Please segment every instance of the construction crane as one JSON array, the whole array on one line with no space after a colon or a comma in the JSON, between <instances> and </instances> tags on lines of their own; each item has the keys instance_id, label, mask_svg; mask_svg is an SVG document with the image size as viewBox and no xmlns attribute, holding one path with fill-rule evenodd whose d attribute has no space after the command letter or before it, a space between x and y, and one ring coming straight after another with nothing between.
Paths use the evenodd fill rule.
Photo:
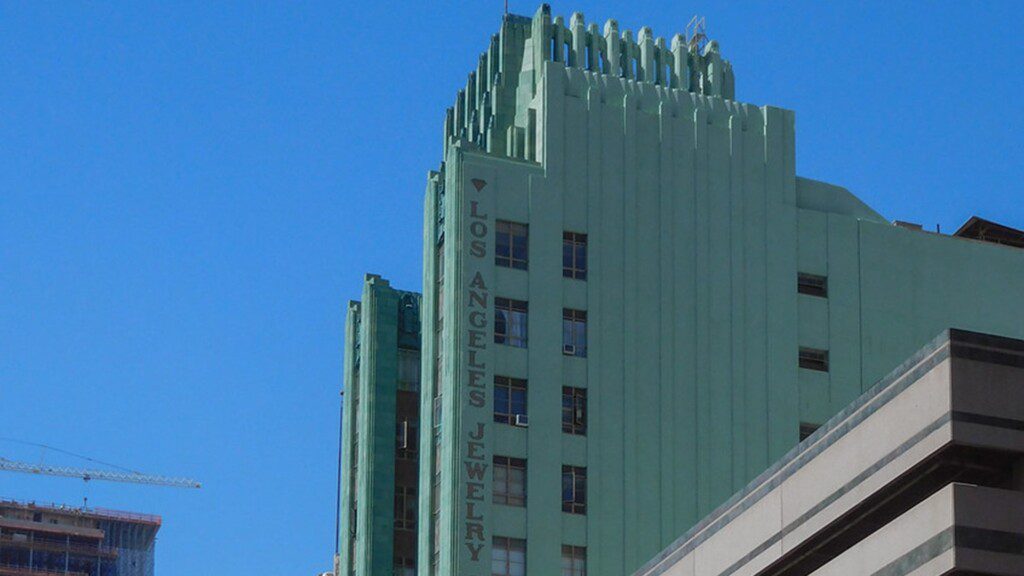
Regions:
<instances>
[{"instance_id":1,"label":"construction crane","mask_svg":"<svg viewBox=\"0 0 1024 576\"><path fill-rule=\"evenodd\" d=\"M144 474L143 473L100 461L51 446L9 438L0 438L0 440L42 448L70 455L78 458L119 469L115 471L109 470L86 469L63 466L52 466L41 463L37 464L16 461L0 457L0 471L72 478L79 478L87 482L93 480L165 486L172 487L197 489L201 488L201 483L193 479Z\"/></svg>"},{"instance_id":2,"label":"construction crane","mask_svg":"<svg viewBox=\"0 0 1024 576\"><path fill-rule=\"evenodd\" d=\"M93 480L166 486L182 488L201 488L201 483L196 480L143 474L136 472L122 472L84 469L69 467L26 463L0 458L0 471L16 472L32 474L74 478L80 478L87 482Z\"/></svg>"}]
</instances>

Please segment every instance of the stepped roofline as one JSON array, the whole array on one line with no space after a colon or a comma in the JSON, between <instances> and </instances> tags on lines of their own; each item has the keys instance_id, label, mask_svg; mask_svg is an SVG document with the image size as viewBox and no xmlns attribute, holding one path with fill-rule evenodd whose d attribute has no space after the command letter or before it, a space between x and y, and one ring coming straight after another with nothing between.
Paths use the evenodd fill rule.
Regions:
<instances>
[{"instance_id":1,"label":"stepped roofline","mask_svg":"<svg viewBox=\"0 0 1024 576\"><path fill-rule=\"evenodd\" d=\"M705 39L703 33L675 34L669 43L662 37L655 37L650 27L641 27L635 39L631 30L620 30L617 21L609 18L601 29L596 23L587 24L582 13L573 13L567 26L562 16L552 17L549 5L543 3L532 17L509 14L504 16L499 32L491 36L489 48L479 56L476 69L469 74L466 85L456 96L456 103L446 111L444 135L445 152L456 141L468 142L491 153L515 157L525 138L517 137L525 125L523 111L536 94L545 62L553 62L591 74L617 78L624 82L647 83L673 90L681 90L709 97L718 97L730 100L735 98L735 82L730 62L722 58L717 41Z\"/></svg>"}]
</instances>

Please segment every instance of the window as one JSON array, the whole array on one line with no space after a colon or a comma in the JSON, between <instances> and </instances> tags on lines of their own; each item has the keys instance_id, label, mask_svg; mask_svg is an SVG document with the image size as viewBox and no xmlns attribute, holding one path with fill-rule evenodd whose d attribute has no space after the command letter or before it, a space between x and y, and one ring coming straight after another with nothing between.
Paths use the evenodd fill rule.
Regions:
<instances>
[{"instance_id":1,"label":"window","mask_svg":"<svg viewBox=\"0 0 1024 576\"><path fill-rule=\"evenodd\" d=\"M563 232L563 276L569 278L581 280L585 280L587 273L587 235L573 232Z\"/></svg>"},{"instance_id":2,"label":"window","mask_svg":"<svg viewBox=\"0 0 1024 576\"><path fill-rule=\"evenodd\" d=\"M495 375L494 380L495 385L494 404L494 421L496 422L521 426L526 425L527 413L527 395L526 390L527 384L526 380Z\"/></svg>"},{"instance_id":3,"label":"window","mask_svg":"<svg viewBox=\"0 0 1024 576\"><path fill-rule=\"evenodd\" d=\"M827 297L827 278L823 276L805 273L798 273L798 293L803 294L820 297Z\"/></svg>"},{"instance_id":4,"label":"window","mask_svg":"<svg viewBox=\"0 0 1024 576\"><path fill-rule=\"evenodd\" d=\"M416 576L416 562L414 558L404 557L399 556L394 558L393 563L393 576Z\"/></svg>"},{"instance_id":5,"label":"window","mask_svg":"<svg viewBox=\"0 0 1024 576\"><path fill-rule=\"evenodd\" d=\"M495 265L505 267L526 270L528 263L528 225L500 220L496 220L495 225L496 234L495 251Z\"/></svg>"},{"instance_id":6,"label":"window","mask_svg":"<svg viewBox=\"0 0 1024 576\"><path fill-rule=\"evenodd\" d=\"M817 424L801 422L799 430L799 440L802 441L806 439L812 435L812 434L821 426Z\"/></svg>"},{"instance_id":7,"label":"window","mask_svg":"<svg viewBox=\"0 0 1024 576\"><path fill-rule=\"evenodd\" d=\"M802 347L799 350L799 367L811 370L826 372L829 370L829 364L828 351L817 349Z\"/></svg>"},{"instance_id":8,"label":"window","mask_svg":"<svg viewBox=\"0 0 1024 576\"><path fill-rule=\"evenodd\" d=\"M415 530L416 526L418 501L416 495L416 488L410 487L397 486L395 490L395 501L394 505L395 517L395 528L402 530Z\"/></svg>"},{"instance_id":9,"label":"window","mask_svg":"<svg viewBox=\"0 0 1024 576\"><path fill-rule=\"evenodd\" d=\"M527 344L527 320L528 306L527 302L502 298L495 298L495 305L496 309L495 318L494 338L496 343L525 348Z\"/></svg>"},{"instance_id":10,"label":"window","mask_svg":"<svg viewBox=\"0 0 1024 576\"><path fill-rule=\"evenodd\" d=\"M492 576L526 576L526 541L521 539L501 537L495 536L492 541Z\"/></svg>"},{"instance_id":11,"label":"window","mask_svg":"<svg viewBox=\"0 0 1024 576\"><path fill-rule=\"evenodd\" d=\"M562 387L562 426L563 432L578 435L585 435L587 424L587 404L586 389L570 387Z\"/></svg>"},{"instance_id":12,"label":"window","mask_svg":"<svg viewBox=\"0 0 1024 576\"><path fill-rule=\"evenodd\" d=\"M587 337L586 333L587 321L587 312L581 310L563 309L563 354L569 356L586 357L587 347Z\"/></svg>"},{"instance_id":13,"label":"window","mask_svg":"<svg viewBox=\"0 0 1024 576\"><path fill-rule=\"evenodd\" d=\"M511 506L526 506L526 461L522 459L500 456L494 456L493 461L493 503L498 504L503 504Z\"/></svg>"},{"instance_id":14,"label":"window","mask_svg":"<svg viewBox=\"0 0 1024 576\"><path fill-rule=\"evenodd\" d=\"M562 545L562 561L561 576L586 576L586 547Z\"/></svg>"},{"instance_id":15,"label":"window","mask_svg":"<svg viewBox=\"0 0 1024 576\"><path fill-rule=\"evenodd\" d=\"M396 446L396 458L406 460L416 460L418 453L418 422L415 420L402 420L397 423Z\"/></svg>"},{"instance_id":16,"label":"window","mask_svg":"<svg viewBox=\"0 0 1024 576\"><path fill-rule=\"evenodd\" d=\"M412 350L400 349L398 355L399 364L398 367L398 385L399 389L413 391L418 391L420 387L420 355L418 351Z\"/></svg>"},{"instance_id":17,"label":"window","mask_svg":"<svg viewBox=\"0 0 1024 576\"><path fill-rule=\"evenodd\" d=\"M578 514L586 514L586 467L581 467L569 466L563 465L562 470L562 508L563 512Z\"/></svg>"}]
</instances>

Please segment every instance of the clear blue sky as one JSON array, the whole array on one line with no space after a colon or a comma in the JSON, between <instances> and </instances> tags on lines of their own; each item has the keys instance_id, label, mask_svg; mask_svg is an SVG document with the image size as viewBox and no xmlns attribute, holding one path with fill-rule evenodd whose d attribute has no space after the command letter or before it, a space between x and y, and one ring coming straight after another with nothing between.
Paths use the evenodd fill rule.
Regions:
<instances>
[{"instance_id":1,"label":"clear blue sky","mask_svg":"<svg viewBox=\"0 0 1024 576\"><path fill-rule=\"evenodd\" d=\"M426 173L439 162L443 113L499 23L502 0L466 2L170 2L6 2L0 5L0 436L38 441L146 471L197 476L206 483L200 492L0 474L0 497L100 505L164 515L157 564L161 576L238 573L305 576L329 568L333 550L337 433L344 305L359 296L363 272L381 272L402 288L420 288L421 206ZM646 23L668 38L699 11L735 68L738 100L796 110L798 173L844 185L887 216L952 230L974 213L1024 228L1024 39L1024 13L1017 2L799 2L602 2L554 3L556 15L579 10L600 23L612 16L634 31ZM73 459L0 441L0 456L78 465ZM511 1L513 11L532 15L538 4Z\"/></svg>"}]
</instances>

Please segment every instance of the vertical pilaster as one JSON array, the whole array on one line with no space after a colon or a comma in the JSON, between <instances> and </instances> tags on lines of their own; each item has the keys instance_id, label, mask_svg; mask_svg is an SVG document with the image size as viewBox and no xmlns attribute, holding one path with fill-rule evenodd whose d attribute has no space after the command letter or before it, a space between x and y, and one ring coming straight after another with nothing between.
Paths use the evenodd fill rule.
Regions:
<instances>
[{"instance_id":1,"label":"vertical pilaster","mask_svg":"<svg viewBox=\"0 0 1024 576\"><path fill-rule=\"evenodd\" d=\"M608 64L608 70L605 72L615 77L621 76L620 72L621 68L621 41L619 35L617 22L611 19L606 22L604 27L605 49L606 57Z\"/></svg>"}]
</instances>

